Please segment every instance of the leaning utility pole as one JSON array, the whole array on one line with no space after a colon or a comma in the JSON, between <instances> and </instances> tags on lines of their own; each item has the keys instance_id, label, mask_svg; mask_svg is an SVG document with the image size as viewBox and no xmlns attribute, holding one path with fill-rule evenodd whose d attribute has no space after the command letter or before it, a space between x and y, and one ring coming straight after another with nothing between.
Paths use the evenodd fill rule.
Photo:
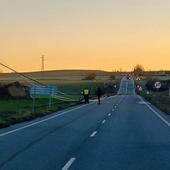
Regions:
<instances>
[{"instance_id":1,"label":"leaning utility pole","mask_svg":"<svg viewBox=\"0 0 170 170\"><path fill-rule=\"evenodd\" d=\"M37 84L44 86L46 86L46 85L32 78L31 78L28 76L22 73L17 72L17 71L10 67L0 62L0 65L6 68L19 75L31 81L36 83Z\"/></svg>"}]
</instances>

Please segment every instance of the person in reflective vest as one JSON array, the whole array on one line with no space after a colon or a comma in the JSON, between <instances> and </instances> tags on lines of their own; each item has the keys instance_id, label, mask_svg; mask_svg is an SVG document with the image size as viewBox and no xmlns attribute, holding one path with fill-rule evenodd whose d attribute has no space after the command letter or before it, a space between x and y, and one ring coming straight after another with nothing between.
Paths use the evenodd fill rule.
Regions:
<instances>
[{"instance_id":1,"label":"person in reflective vest","mask_svg":"<svg viewBox=\"0 0 170 170\"><path fill-rule=\"evenodd\" d=\"M84 101L85 99L85 104L89 103L89 98L90 92L88 88L85 88L83 91Z\"/></svg>"}]
</instances>

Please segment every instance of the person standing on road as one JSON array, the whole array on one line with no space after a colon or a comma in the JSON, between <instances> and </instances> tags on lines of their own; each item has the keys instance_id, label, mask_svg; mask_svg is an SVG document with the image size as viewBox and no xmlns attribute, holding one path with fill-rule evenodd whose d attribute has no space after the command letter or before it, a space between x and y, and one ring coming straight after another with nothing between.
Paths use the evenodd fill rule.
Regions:
<instances>
[{"instance_id":1,"label":"person standing on road","mask_svg":"<svg viewBox=\"0 0 170 170\"><path fill-rule=\"evenodd\" d=\"M85 104L88 104L89 102L89 98L90 92L88 88L85 88L83 91L84 101L85 99Z\"/></svg>"},{"instance_id":2,"label":"person standing on road","mask_svg":"<svg viewBox=\"0 0 170 170\"><path fill-rule=\"evenodd\" d=\"M102 92L100 87L98 87L97 91L98 103L99 104L101 104L101 99L100 101L102 93Z\"/></svg>"}]
</instances>

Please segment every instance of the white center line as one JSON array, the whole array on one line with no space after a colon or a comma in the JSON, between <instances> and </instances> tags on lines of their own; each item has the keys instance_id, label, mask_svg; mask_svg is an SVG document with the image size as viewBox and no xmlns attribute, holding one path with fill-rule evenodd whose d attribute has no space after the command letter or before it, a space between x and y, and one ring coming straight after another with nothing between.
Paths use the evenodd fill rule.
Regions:
<instances>
[{"instance_id":1,"label":"white center line","mask_svg":"<svg viewBox=\"0 0 170 170\"><path fill-rule=\"evenodd\" d=\"M95 137L95 136L97 133L97 131L95 131L89 136L91 137Z\"/></svg>"},{"instance_id":2,"label":"white center line","mask_svg":"<svg viewBox=\"0 0 170 170\"><path fill-rule=\"evenodd\" d=\"M106 120L104 120L103 119L102 124L105 124L106 122Z\"/></svg>"},{"instance_id":3,"label":"white center line","mask_svg":"<svg viewBox=\"0 0 170 170\"><path fill-rule=\"evenodd\" d=\"M112 114L110 113L108 114L109 118Z\"/></svg>"},{"instance_id":4,"label":"white center line","mask_svg":"<svg viewBox=\"0 0 170 170\"><path fill-rule=\"evenodd\" d=\"M63 170L68 170L74 162L76 159L77 158L71 158L67 163L62 169Z\"/></svg>"}]
</instances>

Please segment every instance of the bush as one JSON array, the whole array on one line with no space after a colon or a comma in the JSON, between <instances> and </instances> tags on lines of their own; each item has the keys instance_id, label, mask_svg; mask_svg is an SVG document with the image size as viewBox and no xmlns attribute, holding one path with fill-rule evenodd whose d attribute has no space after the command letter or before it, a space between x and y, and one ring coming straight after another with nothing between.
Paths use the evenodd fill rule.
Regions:
<instances>
[{"instance_id":1,"label":"bush","mask_svg":"<svg viewBox=\"0 0 170 170\"><path fill-rule=\"evenodd\" d=\"M87 74L83 80L95 80L96 78L96 74L94 73L89 73L91 74Z\"/></svg>"},{"instance_id":2,"label":"bush","mask_svg":"<svg viewBox=\"0 0 170 170\"><path fill-rule=\"evenodd\" d=\"M162 85L160 89L158 90L161 91L165 91L169 90L170 84L170 80L164 80L160 81L156 79L153 79L149 80L146 84L146 88L151 91L157 91L156 87L155 89L155 84L157 81L161 82Z\"/></svg>"},{"instance_id":3,"label":"bush","mask_svg":"<svg viewBox=\"0 0 170 170\"><path fill-rule=\"evenodd\" d=\"M110 80L115 80L116 78L116 76L115 75L111 75L110 78Z\"/></svg>"}]
</instances>

